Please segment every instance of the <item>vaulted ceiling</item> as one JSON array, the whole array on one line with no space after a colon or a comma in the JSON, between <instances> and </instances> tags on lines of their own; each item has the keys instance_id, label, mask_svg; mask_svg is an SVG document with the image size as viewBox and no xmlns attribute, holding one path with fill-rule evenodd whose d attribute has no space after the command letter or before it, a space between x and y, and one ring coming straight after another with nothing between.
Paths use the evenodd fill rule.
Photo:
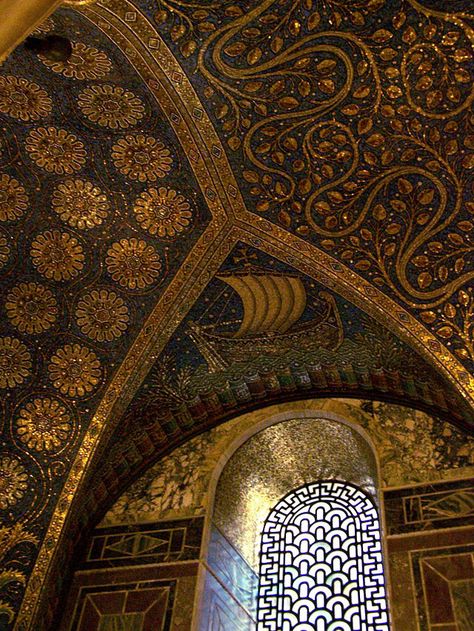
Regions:
<instances>
[{"instance_id":1,"label":"vaulted ceiling","mask_svg":"<svg viewBox=\"0 0 474 631\"><path fill-rule=\"evenodd\" d=\"M39 628L34 616L55 605L51 585L60 563L71 551L63 542L102 513L126 483L175 444L235 413L266 402L311 395L361 395L409 403L453 422L468 433L474 426L472 251L474 142L472 75L472 17L467 0L452 1L446 14L435 1L284 0L207 2L99 0L74 9L58 9L39 30L66 36L74 43L69 62L51 62L19 47L0 68L0 381L3 440L0 458L0 507L5 521L3 563L17 574L1 595L0 614L18 629Z\"/></svg>"}]
</instances>

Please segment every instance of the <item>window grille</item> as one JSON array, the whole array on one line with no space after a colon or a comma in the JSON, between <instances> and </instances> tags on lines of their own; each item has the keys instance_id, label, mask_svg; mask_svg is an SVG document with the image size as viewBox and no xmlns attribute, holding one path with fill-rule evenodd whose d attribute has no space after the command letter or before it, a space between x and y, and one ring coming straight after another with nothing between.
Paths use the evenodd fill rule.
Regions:
<instances>
[{"instance_id":1,"label":"window grille","mask_svg":"<svg viewBox=\"0 0 474 631\"><path fill-rule=\"evenodd\" d=\"M266 519L261 541L257 623L257 631L390 631L384 576L380 525L377 510L372 498L359 488L349 483L331 480L309 484L292 492L278 502Z\"/></svg>"}]
</instances>

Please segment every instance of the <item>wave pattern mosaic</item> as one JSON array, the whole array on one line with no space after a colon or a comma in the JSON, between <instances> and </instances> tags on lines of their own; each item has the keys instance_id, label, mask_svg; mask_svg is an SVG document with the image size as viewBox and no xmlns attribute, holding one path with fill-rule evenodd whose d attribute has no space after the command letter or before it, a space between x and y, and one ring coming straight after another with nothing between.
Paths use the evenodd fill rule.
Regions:
<instances>
[{"instance_id":1,"label":"wave pattern mosaic","mask_svg":"<svg viewBox=\"0 0 474 631\"><path fill-rule=\"evenodd\" d=\"M356 486L338 481L324 481L307 485L290 493L277 504L267 519L262 536L262 541L258 606L258 631L323 631L334 629L345 631L389 631L388 611L385 591L379 518L373 500Z\"/></svg>"}]
</instances>

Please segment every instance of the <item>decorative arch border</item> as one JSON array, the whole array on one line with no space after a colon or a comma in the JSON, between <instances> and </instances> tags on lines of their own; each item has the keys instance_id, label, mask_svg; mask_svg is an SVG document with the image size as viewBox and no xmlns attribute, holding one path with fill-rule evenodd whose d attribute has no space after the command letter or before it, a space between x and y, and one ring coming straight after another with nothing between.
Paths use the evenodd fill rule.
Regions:
<instances>
[{"instance_id":1,"label":"decorative arch border","mask_svg":"<svg viewBox=\"0 0 474 631\"><path fill-rule=\"evenodd\" d=\"M273 412L275 407L282 407L277 405L271 405L260 410L269 410L270 414L266 419L259 421L244 431L232 441L220 456L215 466L209 483L207 497L207 508L204 523L201 548L204 552L200 555L205 565L211 540L213 520L218 482L226 465L239 448L255 435L270 427L286 421L302 419L327 420L339 423L349 428L360 435L368 445L373 455L376 469L378 483L374 497L379 514L383 562L385 570L385 586L389 612L392 599L392 589L387 560L388 554L385 535L386 531L386 524L383 495L380 484L381 476L381 468L380 459L375 445L370 435L357 421L331 411L310 407L314 400L306 400L284 404L291 408L283 412ZM191 631L203 631L200 625L205 589L205 578L203 567L200 567L194 601ZM253 413L250 412L233 417L235 419Z\"/></svg>"}]
</instances>

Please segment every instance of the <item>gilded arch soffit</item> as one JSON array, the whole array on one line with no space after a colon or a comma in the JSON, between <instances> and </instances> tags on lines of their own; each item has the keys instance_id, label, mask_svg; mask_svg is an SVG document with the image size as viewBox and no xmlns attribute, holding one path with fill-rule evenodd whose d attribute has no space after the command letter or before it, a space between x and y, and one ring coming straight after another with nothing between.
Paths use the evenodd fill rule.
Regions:
<instances>
[{"instance_id":1,"label":"gilded arch soffit","mask_svg":"<svg viewBox=\"0 0 474 631\"><path fill-rule=\"evenodd\" d=\"M419 349L432 362L455 382L468 399L473 390L468 373L441 342L401 306L396 306L387 295L368 280L361 280L361 275L318 248L310 240L303 242L303 231L298 232L298 236L291 234L285 225L269 215L270 220L261 215L250 213L244 208L238 187L230 170L228 179L221 176L227 163L227 157L197 96L178 63L171 54L167 59L168 67L163 73L160 67L166 49L153 25L130 3L110 2L82 8L82 12L99 26L123 48L128 58L137 68L151 90L160 90L159 79L168 82L162 96L177 94L189 104L195 102L197 109L190 114L187 108L180 110L181 120L173 121L170 101L163 100L163 111L169 106L169 119L191 163L194 155L196 162L192 167L199 182L211 182L212 186L203 189L207 205L213 213L213 219L192 250L156 306L151 316L103 396L65 487L48 534L48 545L42 548L17 626L24 629L33 614L33 605L44 577L72 497L101 431L112 411L119 413L133 393L149 366L142 358L148 356L151 363L235 243L240 240L252 243L273 254L283 254L288 248L293 251L295 267L318 276L321 280L355 301ZM459 318L463 307L469 308L462 297L461 304L452 305L456 316L445 316ZM200 139L207 149L204 160L199 144L192 137ZM232 224L226 220L224 208L232 215ZM402 182L399 186L406 191L410 187ZM267 2L261 5L266 10L273 3ZM185 59L188 51L192 46L182 50ZM211 174L204 176L206 166ZM186 45L190 40L180 43L176 46ZM159 334L154 325L159 322ZM238 16L230 16L243 23ZM139 364L142 371L135 370Z\"/></svg>"}]
</instances>

